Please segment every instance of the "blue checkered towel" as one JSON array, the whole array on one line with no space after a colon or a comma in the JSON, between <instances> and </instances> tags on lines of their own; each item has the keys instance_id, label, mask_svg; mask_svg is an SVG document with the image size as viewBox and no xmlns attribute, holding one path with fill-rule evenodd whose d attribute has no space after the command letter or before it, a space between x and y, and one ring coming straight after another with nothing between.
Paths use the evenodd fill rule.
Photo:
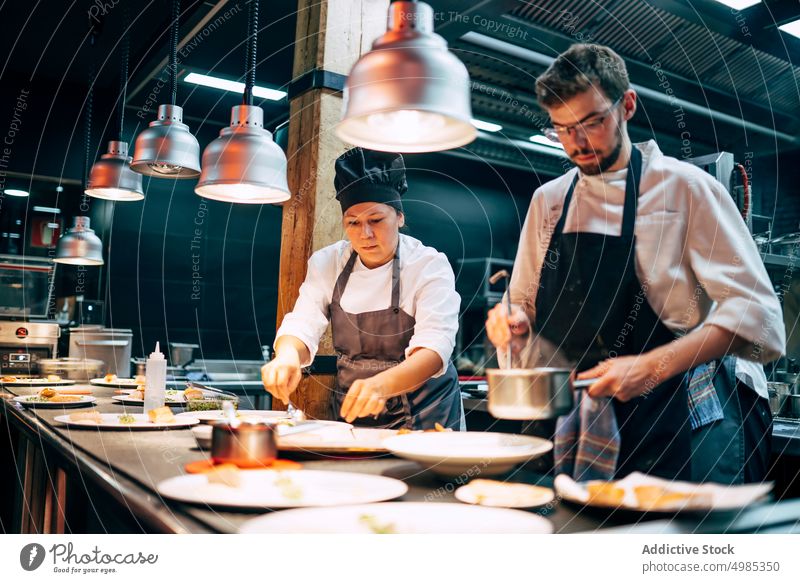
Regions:
<instances>
[{"instance_id":1,"label":"blue checkered towel","mask_svg":"<svg viewBox=\"0 0 800 583\"><path fill-rule=\"evenodd\" d=\"M609 481L615 475L620 445L619 431L611 398L592 399L582 391L575 391L575 397L578 404L571 412L557 420L554 444L555 474L566 473L577 481L600 479ZM725 417L713 383L716 372L722 372L723 366L735 366L735 358L725 358L721 367L715 361L697 366L686 373L683 379L687 389L691 425L693 430Z\"/></svg>"}]
</instances>

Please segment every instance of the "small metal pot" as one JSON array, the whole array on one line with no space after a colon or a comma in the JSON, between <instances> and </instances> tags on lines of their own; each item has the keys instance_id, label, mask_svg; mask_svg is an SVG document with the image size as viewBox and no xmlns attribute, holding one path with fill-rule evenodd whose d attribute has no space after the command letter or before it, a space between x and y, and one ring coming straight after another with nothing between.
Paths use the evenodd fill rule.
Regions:
<instances>
[{"instance_id":1,"label":"small metal pot","mask_svg":"<svg viewBox=\"0 0 800 583\"><path fill-rule=\"evenodd\" d=\"M182 367L193 361L194 357L194 350L200 347L196 344L173 342L170 344L171 364L176 367Z\"/></svg>"},{"instance_id":2,"label":"small metal pot","mask_svg":"<svg viewBox=\"0 0 800 583\"><path fill-rule=\"evenodd\" d=\"M246 423L232 424L227 422L213 423L212 435L211 454L214 463L232 463L240 467L261 467L270 463L277 458L277 448L275 434L273 427L263 424L254 424Z\"/></svg>"},{"instance_id":3,"label":"small metal pot","mask_svg":"<svg viewBox=\"0 0 800 583\"><path fill-rule=\"evenodd\" d=\"M556 418L569 412L574 406L573 390L589 386L597 379L589 379L571 382L573 371L569 369L541 367L532 369L487 369L488 391L488 410L495 418L518 420L539 420Z\"/></svg>"}]
</instances>

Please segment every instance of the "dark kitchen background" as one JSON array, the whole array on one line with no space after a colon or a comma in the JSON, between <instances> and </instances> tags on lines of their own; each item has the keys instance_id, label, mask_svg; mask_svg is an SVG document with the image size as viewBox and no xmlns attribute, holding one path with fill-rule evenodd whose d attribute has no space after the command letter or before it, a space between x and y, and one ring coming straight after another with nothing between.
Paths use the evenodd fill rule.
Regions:
<instances>
[{"instance_id":1,"label":"dark kitchen background","mask_svg":"<svg viewBox=\"0 0 800 583\"><path fill-rule=\"evenodd\" d=\"M798 133L800 40L775 29L775 23L800 16L797 2L767 1L741 14L715 2L617 0L603 3L563 0L542 3L495 0L476 3L433 0L438 31L467 66L473 82L473 116L503 126L499 132L483 132L476 142L454 152L407 156L410 189L406 206L410 234L446 253L458 277L463 310L483 309L473 270L462 269L462 259L513 259L521 225L534 189L570 166L558 150L530 141L538 132L533 84L550 59L574 42L590 40L612 46L628 61L632 81L640 92L640 108L630 129L635 142L655 138L664 152L680 159L727 151L746 168L752 188L753 212L772 224L772 237L800 230ZM84 124L90 75L96 70L89 160L97 160L115 133L122 23L122 2L76 2L69 5L51 1L32 4L19 2L3 8L0 135L13 135L2 159L6 187L29 190L29 198L3 197L0 211L1 253L47 255L48 248L29 245L41 221L67 226L87 203L93 226L103 241L106 264L100 268L58 268L57 297L75 296L79 286L87 298L105 301L104 325L134 330L133 356L149 353L156 341L199 343L204 358L261 358L260 345L271 344L275 332L281 207L236 205L203 200L194 193L194 181L144 180L146 200L134 204L82 198L85 169ZM204 148L226 124L239 95L183 82L190 71L242 80L247 2L183 1L180 36L178 104L184 108L184 119ZM169 13L164 2L137 0L128 3L132 21L130 74L124 135L129 143L154 118L156 105L167 100L165 79ZM283 90L291 82L296 2L280 0L262 3L257 84ZM267 124L284 148L288 101L261 101ZM41 49L28 52L13 49L20 38L39 37ZM463 349L478 335L468 328ZM735 177L728 186L734 191L741 185Z\"/></svg>"}]
</instances>

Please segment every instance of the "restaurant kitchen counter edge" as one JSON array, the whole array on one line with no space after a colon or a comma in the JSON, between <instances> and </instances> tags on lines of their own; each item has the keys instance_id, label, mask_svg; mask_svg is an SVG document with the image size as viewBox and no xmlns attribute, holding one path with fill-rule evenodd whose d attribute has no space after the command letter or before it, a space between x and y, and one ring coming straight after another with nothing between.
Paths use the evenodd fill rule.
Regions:
<instances>
[{"instance_id":1,"label":"restaurant kitchen counter edge","mask_svg":"<svg viewBox=\"0 0 800 583\"><path fill-rule=\"evenodd\" d=\"M216 531L184 513L178 521L175 511L166 506L159 497L137 481L118 470L114 471L107 467L90 452L77 446L30 410L26 409L10 400L3 398L0 420L10 420L29 442L13 449L17 480L15 485L25 492L21 518L23 525L33 526L37 521L42 528L30 528L26 531L45 534L64 531L57 526L64 523L63 510L68 506L60 497L64 492L59 473L68 469L76 470L81 479L90 479L116 502L130 509L133 514L147 523L148 530L164 533L208 533ZM54 472L50 464L45 464L46 476L39 475L40 483L36 484L36 467L40 462L49 461L46 453L49 448L59 458ZM11 434L7 426L2 438L3 442ZM9 532L5 525L3 530Z\"/></svg>"}]
</instances>

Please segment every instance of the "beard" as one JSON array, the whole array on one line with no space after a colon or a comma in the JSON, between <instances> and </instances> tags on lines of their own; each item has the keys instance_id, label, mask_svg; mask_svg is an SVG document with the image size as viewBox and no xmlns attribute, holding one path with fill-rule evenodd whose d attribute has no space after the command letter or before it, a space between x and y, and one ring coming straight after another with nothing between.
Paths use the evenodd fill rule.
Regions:
<instances>
[{"instance_id":1,"label":"beard","mask_svg":"<svg viewBox=\"0 0 800 583\"><path fill-rule=\"evenodd\" d=\"M623 144L622 136L618 132L616 144L610 153L606 156L600 158L596 163L584 164L575 163L584 174L591 175L597 175L606 171L616 163L619 158ZM573 159L580 155L594 155L598 152L590 150L576 150L569 155Z\"/></svg>"}]
</instances>

